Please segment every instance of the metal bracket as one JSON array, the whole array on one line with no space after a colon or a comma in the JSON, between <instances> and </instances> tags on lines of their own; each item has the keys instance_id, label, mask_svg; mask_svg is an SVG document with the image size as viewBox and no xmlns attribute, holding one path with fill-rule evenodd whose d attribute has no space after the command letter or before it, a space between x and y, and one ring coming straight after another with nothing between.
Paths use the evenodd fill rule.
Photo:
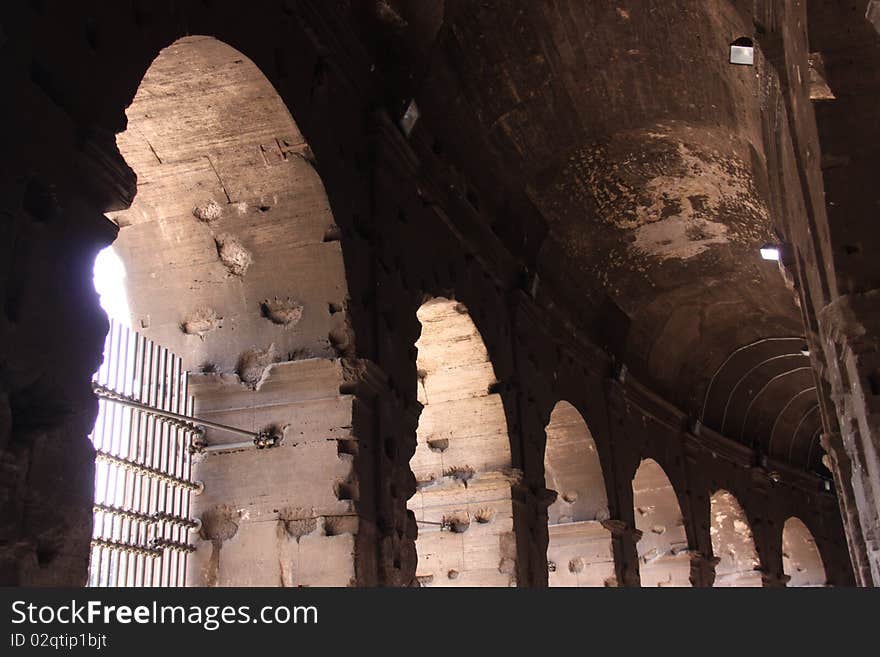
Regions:
<instances>
[{"instance_id":1,"label":"metal bracket","mask_svg":"<svg viewBox=\"0 0 880 657\"><path fill-rule=\"evenodd\" d=\"M93 381L92 388L96 396L109 402L119 404L162 419L183 430L195 433L192 443L191 452L198 453L235 450L253 446L259 449L275 447L281 442L283 435L277 428L271 427L255 432L180 414L150 406L131 396L124 395ZM208 445L204 440L205 428L210 428L237 434L252 439L248 441Z\"/></svg>"}]
</instances>

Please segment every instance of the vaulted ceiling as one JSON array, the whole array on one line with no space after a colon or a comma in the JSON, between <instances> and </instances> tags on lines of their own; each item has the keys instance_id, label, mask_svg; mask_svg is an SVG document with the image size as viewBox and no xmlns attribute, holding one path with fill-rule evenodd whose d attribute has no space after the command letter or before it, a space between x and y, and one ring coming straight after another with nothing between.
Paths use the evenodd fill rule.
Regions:
<instances>
[{"instance_id":1,"label":"vaulted ceiling","mask_svg":"<svg viewBox=\"0 0 880 657\"><path fill-rule=\"evenodd\" d=\"M619 3L520 2L442 3L426 13L417 1L378 1L369 20L392 103L402 104L414 96L435 148L465 178L484 215L503 240L535 251L532 263L549 294L566 298L568 310L582 326L597 328L610 321L609 308L624 318L610 348L638 377L675 404L726 435L800 467L822 468L817 441L821 422L809 359L803 351L803 326L794 291L779 263L760 259L759 248L782 233L781 187L768 172L782 168L777 151L778 126L783 125L779 84L774 70L758 51L755 67L729 64L729 43L742 36L754 37L756 28L745 4L726 0ZM540 246L530 245L530 221L537 221L547 233Z\"/></svg>"}]
</instances>

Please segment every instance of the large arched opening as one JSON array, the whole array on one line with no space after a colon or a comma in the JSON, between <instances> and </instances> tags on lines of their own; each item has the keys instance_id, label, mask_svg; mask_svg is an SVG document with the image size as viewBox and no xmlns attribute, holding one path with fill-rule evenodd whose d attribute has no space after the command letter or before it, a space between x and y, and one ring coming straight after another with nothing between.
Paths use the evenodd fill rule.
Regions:
<instances>
[{"instance_id":1,"label":"large arched opening","mask_svg":"<svg viewBox=\"0 0 880 657\"><path fill-rule=\"evenodd\" d=\"M782 536L782 556L784 573L789 579L787 583L787 587L822 587L827 585L827 579L823 562L814 537L805 524L796 517L790 517L784 524Z\"/></svg>"},{"instance_id":2,"label":"large arched opening","mask_svg":"<svg viewBox=\"0 0 880 657\"><path fill-rule=\"evenodd\" d=\"M255 64L235 49L211 37L189 35L161 51L147 71L127 112L128 128L116 138L119 150L138 178L137 195L129 208L109 215L120 228L113 250L124 264L131 325L145 338L180 357L180 368L187 372L196 417L254 432L272 429L282 440L269 451L241 445L241 438L209 428L204 441L218 449L197 454L187 475L205 489L188 504L176 506L200 527L183 538L192 550L186 580L190 585L345 586L355 583L354 546L359 524L351 397L339 392L344 379L341 359L354 355L354 341L347 315L347 287L339 234L312 152L280 96ZM161 430L145 439L159 447L117 455L141 461L149 468L165 468L174 440ZM136 495L108 500L131 518L165 511L144 507ZM95 524L96 540L140 541L117 531L125 519ZM171 483L150 483L162 495L172 496ZM120 449L112 440L107 449Z\"/></svg>"},{"instance_id":3,"label":"large arched opening","mask_svg":"<svg viewBox=\"0 0 880 657\"><path fill-rule=\"evenodd\" d=\"M723 489L715 492L710 499L711 522L710 531L713 554L716 560L714 587L762 587L760 564L755 547L751 529L742 507L732 493Z\"/></svg>"},{"instance_id":4,"label":"large arched opening","mask_svg":"<svg viewBox=\"0 0 880 657\"><path fill-rule=\"evenodd\" d=\"M494 391L495 374L483 341L464 304L445 298L434 298L422 305L417 314L423 330L417 343L418 399L423 405L417 431L417 447L410 464L418 483L418 490L409 501L409 507L415 514L419 529L416 545L418 556L417 577L420 584L430 586L510 586L516 584L516 552L511 495L511 458L505 413L500 395Z\"/></svg>"},{"instance_id":5,"label":"large arched opening","mask_svg":"<svg viewBox=\"0 0 880 657\"><path fill-rule=\"evenodd\" d=\"M610 531L601 523L609 518L608 502L601 465L595 442L583 418L574 406L561 400L553 409L546 430L546 444L544 462L545 486L556 493L556 500L547 508L549 541L547 554L549 586L590 587L612 585L615 581L614 559Z\"/></svg>"},{"instance_id":6,"label":"large arched opening","mask_svg":"<svg viewBox=\"0 0 880 657\"><path fill-rule=\"evenodd\" d=\"M637 544L641 585L645 587L690 587L690 563L687 538L681 511L674 488L660 465L652 459L644 459L635 474L632 484L636 528L641 534Z\"/></svg>"}]
</instances>

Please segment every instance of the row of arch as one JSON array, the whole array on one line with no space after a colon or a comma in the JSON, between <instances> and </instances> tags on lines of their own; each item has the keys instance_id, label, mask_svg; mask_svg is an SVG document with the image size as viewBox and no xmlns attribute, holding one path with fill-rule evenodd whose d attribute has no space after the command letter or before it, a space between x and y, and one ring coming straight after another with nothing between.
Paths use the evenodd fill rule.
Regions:
<instances>
[{"instance_id":1,"label":"row of arch","mask_svg":"<svg viewBox=\"0 0 880 657\"><path fill-rule=\"evenodd\" d=\"M205 298L204 290L162 304L167 316L134 309L170 342L186 346L192 363L236 371L245 382L242 363L248 355L274 363L304 357L351 355L344 328L346 284L336 226L308 144L282 106L278 121L243 144L217 146L217 134L242 135L241 126L229 125L230 104L217 102L210 114L217 125L191 120L193 153L177 153L182 129L175 124L151 126L136 101L130 113L131 125L141 132L120 135L120 148L139 172L141 187L137 204L128 211L125 232L153 229L176 247L201 234L199 249L186 247L211 268L202 282L213 294L211 308L187 308L184 303ZM515 586L518 555L511 490L520 476L512 466L507 422L492 363L479 333L463 303L440 297L424 302L417 314L423 332L416 343L417 395L422 407L417 430L417 447L410 463L418 488L407 504L418 524L416 574L421 584L435 586ZM555 406L546 429L545 486L556 494L548 509L548 569L550 586L614 586L615 569L606 486L596 444L582 416L572 404L562 401ZM690 555L677 495L659 462L645 458L632 478L633 503L642 586L688 586L690 578ZM758 564L749 526L734 496L719 490L712 499L713 551L718 558L715 585L759 585ZM197 56L218 70L222 63L231 79L254 79L256 68L245 76L234 71L253 65L213 38L187 37L167 49L169 75L161 66L145 76L144 83L178 84L175 67ZM792 517L783 529L784 563L791 585L821 585L826 580L817 548L804 523ZM183 188L170 195L161 187L169 167L201 159L205 180L193 182L174 175ZM304 259L303 271L287 271L283 279L273 268L283 246L288 260L305 251L324 254L324 269ZM232 317L236 317L240 349L269 334L272 342L236 354L212 336L234 330ZM169 249L157 255L160 266L143 267L144 289L161 289L162 274L171 258ZM280 101L262 76L254 92L264 103ZM318 272L331 291L306 284ZM160 157L163 137L173 157ZM176 95L154 95L155 103L165 102ZM300 242L285 241L292 226ZM181 207L165 210L166 196ZM210 190L221 200L204 201ZM325 264L332 249L332 271ZM276 231L267 239L267 226Z\"/></svg>"},{"instance_id":2,"label":"row of arch","mask_svg":"<svg viewBox=\"0 0 880 657\"><path fill-rule=\"evenodd\" d=\"M411 463L420 487L410 504L420 525L416 547L419 557L417 575L422 585L464 586L513 584L514 563L512 514L509 489L510 456L500 395L493 391L494 372L479 333L461 302L435 297L424 304L417 313L423 329L417 347L419 399L424 406L417 433L418 447ZM569 401L558 401L547 424L544 462L545 484L555 498L547 509L549 541L547 552L549 586L585 587L616 585L609 505L597 446L583 417ZM645 457L631 480L641 586L690 586L690 550L676 491L659 462ZM711 534L716 587L762 587L761 567L747 517L734 494L721 488L711 496ZM801 520L793 516L785 522L782 539L784 572L790 586L824 586L826 573L813 536Z\"/></svg>"}]
</instances>

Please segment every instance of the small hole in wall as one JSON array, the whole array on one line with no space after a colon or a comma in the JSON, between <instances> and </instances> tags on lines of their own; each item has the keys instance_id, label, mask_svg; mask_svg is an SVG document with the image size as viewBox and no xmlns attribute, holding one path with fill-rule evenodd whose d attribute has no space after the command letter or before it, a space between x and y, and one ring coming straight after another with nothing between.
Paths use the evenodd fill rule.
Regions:
<instances>
[{"instance_id":1,"label":"small hole in wall","mask_svg":"<svg viewBox=\"0 0 880 657\"><path fill-rule=\"evenodd\" d=\"M853 245L844 245L844 250L847 255L853 255L860 254L862 250L861 245L857 244Z\"/></svg>"},{"instance_id":2,"label":"small hole in wall","mask_svg":"<svg viewBox=\"0 0 880 657\"><path fill-rule=\"evenodd\" d=\"M336 483L335 490L337 499L343 501L350 500L354 500L354 489L352 485L344 482Z\"/></svg>"},{"instance_id":3,"label":"small hole in wall","mask_svg":"<svg viewBox=\"0 0 880 657\"><path fill-rule=\"evenodd\" d=\"M337 442L337 453L339 454L358 455L358 441L354 439L339 439Z\"/></svg>"},{"instance_id":4,"label":"small hole in wall","mask_svg":"<svg viewBox=\"0 0 880 657\"><path fill-rule=\"evenodd\" d=\"M38 546L36 550L36 555L37 561L40 566L44 566L54 561L57 556L57 552L55 549L45 546Z\"/></svg>"},{"instance_id":5,"label":"small hole in wall","mask_svg":"<svg viewBox=\"0 0 880 657\"><path fill-rule=\"evenodd\" d=\"M442 143L439 139L435 138L432 143L432 150L434 154L438 156L442 154L444 149Z\"/></svg>"}]
</instances>

